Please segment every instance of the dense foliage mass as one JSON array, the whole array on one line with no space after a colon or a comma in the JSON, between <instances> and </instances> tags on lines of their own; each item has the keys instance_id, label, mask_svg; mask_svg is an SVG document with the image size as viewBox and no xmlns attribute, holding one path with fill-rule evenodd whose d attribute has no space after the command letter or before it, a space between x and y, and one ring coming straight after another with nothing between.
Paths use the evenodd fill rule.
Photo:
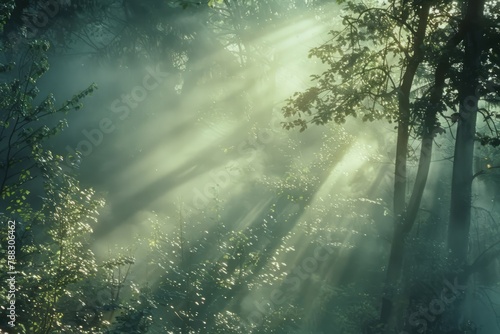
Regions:
<instances>
[{"instance_id":1,"label":"dense foliage mass","mask_svg":"<svg viewBox=\"0 0 500 334\"><path fill-rule=\"evenodd\" d=\"M0 333L255 333L492 333L498 330L495 290L499 281L499 162L498 145L499 4L495 1L327 1L180 0L12 1L0 3L0 282ZM70 74L56 71L62 59L73 59L82 67L106 73L111 87L83 84L67 98L50 74L62 81ZM313 80L291 91L295 76L289 69L309 66L305 59L295 62L301 30L327 26L329 39L311 49ZM100 247L111 234L126 235L128 219L139 227L125 245ZM86 145L68 145L80 122L96 118L101 128L83 129ZM117 93L107 108L121 117L118 124L91 101ZM106 163L116 168L106 176L121 175L120 186L100 178ZM183 187L189 188L192 199L167 197ZM121 92L122 79L140 83ZM114 164L97 160L110 156L121 159ZM142 159L156 149L162 158ZM179 163L166 152L179 153ZM207 125L217 139L206 136ZM136 182L137 169L144 178ZM160 109L149 102L158 99Z\"/></svg>"}]
</instances>

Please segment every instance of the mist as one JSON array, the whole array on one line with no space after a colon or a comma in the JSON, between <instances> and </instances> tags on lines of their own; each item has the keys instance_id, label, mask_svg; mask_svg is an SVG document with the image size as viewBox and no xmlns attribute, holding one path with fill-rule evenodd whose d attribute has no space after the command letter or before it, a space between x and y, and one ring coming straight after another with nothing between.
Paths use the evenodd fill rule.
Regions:
<instances>
[{"instance_id":1,"label":"mist","mask_svg":"<svg viewBox=\"0 0 500 334\"><path fill-rule=\"evenodd\" d=\"M98 87L80 100L83 106L62 116L55 114L36 123L52 127L63 117L69 126L43 141L43 149L55 156L53 180L61 179L77 189L70 202L80 211L84 228L69 218L68 244L50 227L60 217L73 217L72 204L50 206L50 193L57 199L63 190L51 190L47 167L39 163L27 190L16 212L9 195L2 197L2 218L20 221L18 255L24 252L24 244L44 245L21 254L18 267L26 264L26 280L19 280L18 323L39 305L48 305L63 325L33 321L25 327L4 327L14 333L63 333L65 327L85 333L369 333L375 333L380 304L387 291L383 290L396 217L393 210L399 118L390 115L363 122L362 112L343 121L329 120L323 124L309 123L306 130L286 129L285 107L294 99L305 104L309 100L298 93L321 85L310 76L329 72L330 65L310 52L337 37L329 31L346 29L348 7L335 1L208 1L121 2L109 0L100 3L79 1L34 3L11 13L4 25L2 63L26 64L30 42L47 40L50 47L46 53L49 69L36 82L39 92L33 103L38 105L51 93L59 106L94 83ZM463 302L440 302L442 310L425 319L421 309L450 292L449 283L453 279L446 242L448 226L456 126L446 110L439 118L443 129L435 138L430 168L414 226L405 239L406 249L400 288L398 333L445 333L441 324L450 323L456 306L464 311L466 322L479 333L497 333L498 262L496 258L475 273L469 290L452 295ZM477 145L475 153L470 246L468 251L472 259L483 259L498 241L498 154L493 148ZM75 269L73 276L58 271L46 281L65 287L52 304L41 292L32 310L28 304L29 284L45 284L35 274L36 263L53 263L65 248L70 263L80 262L93 269ZM408 149L406 198L412 197L419 171L419 153L422 147L418 120L412 120ZM396 94L391 102L361 103L379 110L398 104ZM15 73L0 73L5 84L21 76L28 66ZM478 130L487 131L488 122L478 118ZM341 74L329 78L332 83L342 83ZM2 135L2 153L11 146ZM362 43L376 49L378 42L366 41ZM390 66L403 65L395 55ZM311 117L299 107L300 118ZM32 168L24 160L18 169ZM425 72L420 80L433 80ZM101 207L90 198L102 200ZM416 92L413 102L423 97Z\"/></svg>"}]
</instances>

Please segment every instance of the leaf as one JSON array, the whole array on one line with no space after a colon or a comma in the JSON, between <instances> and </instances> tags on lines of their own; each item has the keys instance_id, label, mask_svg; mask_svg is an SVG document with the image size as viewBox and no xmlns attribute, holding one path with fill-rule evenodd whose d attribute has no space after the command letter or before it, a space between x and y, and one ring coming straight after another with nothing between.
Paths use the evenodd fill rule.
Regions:
<instances>
[{"instance_id":1,"label":"leaf","mask_svg":"<svg viewBox=\"0 0 500 334\"><path fill-rule=\"evenodd\" d=\"M209 0L208 5L209 7L213 7L217 4L219 4L223 2L223 0Z\"/></svg>"}]
</instances>

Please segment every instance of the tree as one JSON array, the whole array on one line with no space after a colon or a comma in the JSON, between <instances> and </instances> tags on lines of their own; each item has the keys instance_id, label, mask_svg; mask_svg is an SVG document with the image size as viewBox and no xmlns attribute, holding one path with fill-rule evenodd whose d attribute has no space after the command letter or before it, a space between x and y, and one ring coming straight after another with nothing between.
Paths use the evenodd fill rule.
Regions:
<instances>
[{"instance_id":1,"label":"tree","mask_svg":"<svg viewBox=\"0 0 500 334\"><path fill-rule=\"evenodd\" d=\"M450 218L448 240L449 247L452 255L459 265L465 264L467 260L468 241L471 216L471 189L473 178L473 168L474 146L476 131L476 122L479 96L476 95L478 87L481 68L481 60L484 29L482 26L484 21L484 9L485 1L467 1L464 5L463 24L467 26L464 42L463 68L461 74L458 97L460 102L459 109L459 117L457 123L457 137L455 144L451 197Z\"/></svg>"},{"instance_id":2,"label":"tree","mask_svg":"<svg viewBox=\"0 0 500 334\"><path fill-rule=\"evenodd\" d=\"M75 284L95 275L96 265L92 253L89 249L89 236L92 231L90 223L96 219L97 211L104 203L97 199L93 190L82 188L70 169L62 166L63 158L47 149L46 142L66 127L66 121L59 116L81 108L81 100L94 90L93 85L56 108L54 96L50 95L42 99L38 97L37 81L48 69L47 57L48 43L35 40L24 51L19 65L0 64L0 74L5 80L0 86L0 139L0 206L2 221L15 220L15 239L16 305L19 333L47 333L57 331L78 330L64 323L65 297L75 292ZM0 264L3 279L7 278L7 260L6 249L2 248L2 258ZM9 304L4 285L2 291L2 308ZM1 240L6 240L7 229L1 228ZM10 332L4 317L0 325ZM8 49L10 45L2 45L2 50Z\"/></svg>"},{"instance_id":3,"label":"tree","mask_svg":"<svg viewBox=\"0 0 500 334\"><path fill-rule=\"evenodd\" d=\"M456 262L465 263L470 220L470 186L473 178L472 164L478 91L488 91L490 102L495 89L488 78L478 87L483 30L490 31L486 37L488 48L487 59L496 59L492 41L497 39L498 34L492 24L483 20L482 2L466 3L463 18L458 3L450 1L426 1L409 3L394 1L385 6L357 4L349 1L346 6L352 14L343 17L343 30L332 31L332 40L311 51L310 56L316 56L329 67L323 74L311 76L317 84L303 93L295 93L283 110L284 116L296 118L283 124L288 129L298 126L302 132L310 124L324 124L330 121L344 123L347 116L362 115L362 121L384 119L390 122L396 121L398 131L396 148L393 213L395 220L394 231L386 276L386 289L381 308L381 322L383 327L393 322L394 294L390 291L397 286L402 270L404 244L417 216L428 175L435 136L445 132L441 121L459 120L455 153L452 196L452 209L449 231L449 243ZM406 161L408 154L408 137L417 135L422 141L418 168L410 199L406 204ZM493 132L493 136L479 135L482 143L498 144L494 117L488 110L483 109L484 120ZM482 72L486 78L499 71L491 60ZM459 57L465 45L464 59ZM445 114L450 111L456 111L450 117ZM462 76L457 74L462 63ZM460 104L460 113L454 108ZM463 99L469 99L468 104ZM492 2L488 7L493 8Z\"/></svg>"},{"instance_id":4,"label":"tree","mask_svg":"<svg viewBox=\"0 0 500 334\"><path fill-rule=\"evenodd\" d=\"M478 269L478 260L483 258L483 253L473 263L469 263L470 241L470 230L472 215L472 182L482 171L474 172L473 164L474 160L474 149L478 136L482 144L498 146L499 134L490 108L480 108L480 99L489 100L491 105L499 104L492 97L498 96L498 91L491 80L491 73L498 73L498 62L492 61L498 47L490 42L498 39L499 33L493 26L491 14L498 5L485 1L464 1L462 5L462 24L465 28L463 40L462 67L457 80L457 101L459 105L452 177L450 215L448 231L448 246L450 251L452 263L458 266L458 280L461 285L467 285L470 275ZM477 134L476 123L480 109L485 121L490 128L491 134ZM453 326L457 328L461 326L462 309L458 307L452 320Z\"/></svg>"},{"instance_id":5,"label":"tree","mask_svg":"<svg viewBox=\"0 0 500 334\"><path fill-rule=\"evenodd\" d=\"M48 42L34 41L25 52L22 58L25 62L17 68L19 75L13 78L14 68L12 64L1 65L0 72L7 80L0 85L1 103L0 138L3 142L0 146L0 195L4 201L11 204L8 210L14 212L21 209L17 206L23 203L19 199L31 194L26 189L31 181L43 175L42 165L47 160L61 162L63 158L44 149L44 143L64 129L67 125L66 120L57 116L66 114L72 110L77 110L81 108L81 100L92 92L97 87L93 85L76 95L70 100L66 101L59 107L55 107L55 100L52 94L45 97L39 105L34 105L34 101L38 98L39 89L35 86L37 81L49 68L46 53L49 47Z\"/></svg>"},{"instance_id":6,"label":"tree","mask_svg":"<svg viewBox=\"0 0 500 334\"><path fill-rule=\"evenodd\" d=\"M317 84L303 93L296 93L283 110L285 116L296 119L284 124L287 129L297 126L303 131L309 123L322 124L332 121L343 123L348 116L362 115L362 121L372 121L384 119L390 123L397 122L397 137L395 167L393 214L394 220L394 230L386 275L386 284L381 311L381 321L383 325L389 323L393 314L394 292L399 281L402 268L405 239L414 224L428 175L434 137L442 131L436 115L444 111L439 99L442 93L444 79L437 67L433 45L443 45L448 38L447 33L439 28L447 18L439 13L449 12L452 16L455 9L452 3L433 1L411 3L393 1L386 5L347 3L350 14L343 17L344 29L331 32L333 39L320 47L313 49L309 55L317 57L329 67L322 75L312 75ZM406 203L408 142L411 135L421 138L421 150L417 174L410 199ZM431 86L423 93L419 93L415 85L425 88Z\"/></svg>"}]
</instances>

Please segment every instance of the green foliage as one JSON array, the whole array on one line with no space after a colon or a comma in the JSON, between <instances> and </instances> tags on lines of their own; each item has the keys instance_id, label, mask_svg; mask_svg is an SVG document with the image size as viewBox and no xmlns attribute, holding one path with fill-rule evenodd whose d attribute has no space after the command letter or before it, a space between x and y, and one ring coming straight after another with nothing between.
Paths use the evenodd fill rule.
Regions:
<instances>
[{"instance_id":1,"label":"green foliage","mask_svg":"<svg viewBox=\"0 0 500 334\"><path fill-rule=\"evenodd\" d=\"M89 236L92 231L90 223L96 220L97 211L104 203L96 198L92 189L82 189L77 180L70 176L63 174L55 163L45 163L45 168L50 168L44 181L46 192L41 210L22 211L19 215L21 219L16 230L16 265L18 290L16 294L16 306L18 314L30 314L30 318L24 318L20 324L26 328L26 333L57 333L68 329L62 320L68 304L67 298L78 292L77 283L88 279L96 274L97 268L93 255L89 248ZM5 260L7 257L3 249L1 264L3 276L7 272ZM2 240L6 237L2 228Z\"/></svg>"},{"instance_id":2,"label":"green foliage","mask_svg":"<svg viewBox=\"0 0 500 334\"><path fill-rule=\"evenodd\" d=\"M325 299L331 303L324 305L329 307L324 311L329 314L333 323L331 328L338 328L340 333L359 333L364 332L365 328L373 323L373 319L377 318L377 295L367 289L366 285L362 285L349 284L349 285L334 289L330 288L325 291ZM372 325L371 330L375 329ZM369 332L373 334L378 332Z\"/></svg>"},{"instance_id":3,"label":"green foliage","mask_svg":"<svg viewBox=\"0 0 500 334\"><path fill-rule=\"evenodd\" d=\"M4 29L4 26L10 17L11 14L14 9L15 4L15 0L5 0L7 1L3 1L0 5L0 33L2 33Z\"/></svg>"},{"instance_id":4,"label":"green foliage","mask_svg":"<svg viewBox=\"0 0 500 334\"><path fill-rule=\"evenodd\" d=\"M82 106L81 101L95 90L96 86L92 85L69 100L62 103L61 107L56 107L54 95L50 94L35 105L35 100L40 100L37 82L49 69L46 53L49 47L48 42L40 41L33 41L25 52L24 58L25 63L17 67L13 64L3 65L1 75L10 78L10 82L0 83L0 140L0 198L7 203L7 212L20 214L30 209L24 205L29 198L37 195L29 190L31 181L37 177L47 177L45 170L49 164L56 163L56 169L63 160L62 156L53 153L44 149L44 143L67 127L67 121L62 116L73 110L78 110ZM14 67L18 71L19 75L14 75Z\"/></svg>"},{"instance_id":5,"label":"green foliage","mask_svg":"<svg viewBox=\"0 0 500 334\"><path fill-rule=\"evenodd\" d=\"M262 248L263 231L248 229L240 231L231 231L226 229L216 205L214 209L214 221L217 227L204 230L199 237L194 237L197 228L194 220L181 218L178 232L169 234L162 231L163 220L151 217L152 235L146 240L151 250L147 257L151 260L147 271L160 276L159 283L148 287L148 291L153 291L152 299L144 296L147 300L143 306L151 305L146 309L125 310L120 321L149 321L150 317L154 320L150 331L164 331L202 333L240 333L245 332L243 325L246 321L238 311L239 304L249 291L271 287L284 277L279 265L266 254ZM276 320L289 311L287 307L281 307L270 312L270 317L260 325L263 331L277 324ZM281 250L273 254L277 257ZM276 333L274 329L267 333Z\"/></svg>"},{"instance_id":6,"label":"green foliage","mask_svg":"<svg viewBox=\"0 0 500 334\"><path fill-rule=\"evenodd\" d=\"M456 9L451 3L436 3L429 17L425 43L414 50L412 46L417 35L416 30L419 21L418 12L412 4L397 5L397 3L361 2L346 1L345 6L345 14L342 18L342 29L330 31L331 39L322 45L311 50L308 56L317 58L328 67L321 75L311 75L314 86L293 95L282 110L284 116L293 119L283 124L286 129L297 127L303 132L311 123L318 125L330 122L344 123L347 117L360 117L364 121L385 120L390 123L399 121L399 103L405 71L412 61L423 61L423 66L418 67L418 76L414 81L415 87L411 99L410 127L418 134L422 133L422 122L431 91L429 87L433 81L432 70L441 56L442 50L449 35L449 28L440 13L445 12L455 13ZM432 107L437 111L445 112L446 108L458 102L451 93L441 105Z\"/></svg>"},{"instance_id":7,"label":"green foliage","mask_svg":"<svg viewBox=\"0 0 500 334\"><path fill-rule=\"evenodd\" d=\"M117 317L115 328L109 332L113 334L130 333L136 333L138 334L147 333L153 322L153 310L157 307L153 297L152 291L146 287L147 288L137 289L134 295L124 308L126 309Z\"/></svg>"},{"instance_id":8,"label":"green foliage","mask_svg":"<svg viewBox=\"0 0 500 334\"><path fill-rule=\"evenodd\" d=\"M148 246L147 263L137 263L133 255L112 255L99 266L88 248L98 210L103 204L91 189L84 189L75 177L66 174L63 157L44 148L46 140L55 136L67 126L61 115L81 108L81 100L93 91L93 85L58 108L54 96L39 97L36 82L48 69L46 43L36 41L26 52L29 65L22 67L20 76L16 78L14 64L1 65L0 70L9 82L0 86L2 118L0 124L3 133L0 157L0 172L6 174L0 192L7 213L19 218L21 289L19 293L22 313L34 315L20 325L25 333L281 333L314 333L321 327L313 321L322 317L331 320L328 329L354 333L361 332L363 322L375 316L380 283L380 261L362 265L376 269L362 285L345 285L328 276L346 273L350 258L341 256L363 248L367 241L371 257L379 245L384 245L383 234L373 213L384 206L384 200L364 194L378 169L362 164L346 183L352 197L332 194L330 176L356 140L340 129L321 136L323 144L309 162L300 154L306 150L294 141L277 141L262 150L281 145L268 165L279 165L278 172L258 178L254 185L263 199L269 194L270 204L241 227L224 215L223 203L216 200L204 213L177 219L155 217L150 222L154 233L140 242ZM75 45L77 34L92 41L103 39L106 47L93 50L103 58L128 66L133 59L165 61L171 68L187 74L196 70L192 64L227 45L231 48L230 59L240 65L253 61L264 67L269 64L265 46L247 47L263 31L251 29L271 22L274 17L284 18L286 10L297 9L302 2L209 0L203 2L182 1L104 2L97 11L96 2L79 1L56 20L47 33L57 35L54 43L60 47ZM309 53L329 68L323 74L312 76L316 86L293 96L283 110L285 115L295 119L285 124L288 129L297 126L303 131L309 124L342 123L349 117L361 117L363 121L385 120L397 123L398 89L406 56L415 52L410 50L415 2L402 7L390 4L337 1L345 4L350 13L343 16L343 29L331 33L332 39ZM246 316L256 307L242 308L249 301L268 301L269 292L279 287L298 263L313 253L313 247L333 245L333 255L296 290L288 293L285 305L272 305L259 324L248 326ZM432 62L440 52L440 43L426 43L426 66L419 70L419 89L414 90L412 127L418 128L428 91ZM433 14L432 28L436 33L433 41L444 41L449 31L438 31L440 19L450 9L444 5ZM184 23L193 13L201 13L196 20L202 23L191 29ZM314 291L314 301L305 308L304 296ZM450 96L440 107L453 104L456 98L450 90ZM42 179L44 188L38 192L33 185ZM165 232L163 225L178 226L175 231ZM197 45L206 39L213 48ZM112 33L101 31L103 21ZM244 106L257 109L255 100ZM238 122L241 109L233 108ZM423 265L413 268L424 274ZM221 89L214 96L228 93Z\"/></svg>"},{"instance_id":9,"label":"green foliage","mask_svg":"<svg viewBox=\"0 0 500 334\"><path fill-rule=\"evenodd\" d=\"M496 147L500 146L500 137L493 137L489 135L483 134L478 133L476 136L477 136L477 140L479 141L481 145L485 146L486 145L491 145L492 147Z\"/></svg>"},{"instance_id":10,"label":"green foliage","mask_svg":"<svg viewBox=\"0 0 500 334\"><path fill-rule=\"evenodd\" d=\"M20 283L21 289L18 293L19 300L27 302L21 309L24 314L30 314L29 320L24 323L31 333L44 333L50 330L56 332L65 329L61 320L66 306L60 302L63 297L74 294L73 285L96 274L97 268L93 255L89 248L89 235L92 231L90 221L96 219L98 209L103 203L96 199L92 190L80 189L78 182L73 178L63 174L59 179L53 178L46 181L46 188L47 194L41 211L42 215L37 221L32 223L31 232L32 243L20 249L20 253L26 252L26 262L20 262L18 266L25 267L22 272L23 279Z\"/></svg>"},{"instance_id":11,"label":"green foliage","mask_svg":"<svg viewBox=\"0 0 500 334\"><path fill-rule=\"evenodd\" d=\"M209 0L208 2L208 6L211 7L215 6L215 5L223 3L223 0Z\"/></svg>"},{"instance_id":12,"label":"green foliage","mask_svg":"<svg viewBox=\"0 0 500 334\"><path fill-rule=\"evenodd\" d=\"M284 117L295 117L295 120L285 123L285 128L289 129L298 126L302 132L306 129L308 123L323 124L332 121L343 123L348 116L356 117L361 114L363 121L373 121L379 119L387 119L390 123L396 119L397 109L397 92L401 66L404 59L403 55L408 51L408 43L403 38L409 34L408 28L397 25L398 21L393 15L393 8L389 5L369 6L363 3L347 2L347 15L343 16L343 26L341 30L331 31L331 40L322 45L311 50L308 57L316 57L329 68L320 75L311 76L316 85L301 93L295 93L283 109Z\"/></svg>"},{"instance_id":13,"label":"green foliage","mask_svg":"<svg viewBox=\"0 0 500 334\"><path fill-rule=\"evenodd\" d=\"M0 85L0 139L0 189L2 220L16 219L16 259L15 268L17 272L16 311L18 315L30 314L17 319L18 333L39 333L86 332L65 323L67 308L71 296L79 292L78 284L94 276L98 269L89 247L92 230L91 224L97 221L98 210L105 204L97 198L93 190L82 188L75 177L66 173L62 167L63 157L44 148L47 139L54 137L68 125L61 117L70 111L81 109L81 100L95 90L93 85L56 108L54 96L50 95L42 99L38 96L37 80L49 70L46 54L49 44L42 41L33 41L25 52L24 63L19 65L11 64L2 66L0 75L8 79ZM2 279L6 279L6 251L3 247L1 251L0 269ZM2 309L7 305L5 284L2 288ZM0 238L5 241L7 230L2 228Z\"/></svg>"}]
</instances>

